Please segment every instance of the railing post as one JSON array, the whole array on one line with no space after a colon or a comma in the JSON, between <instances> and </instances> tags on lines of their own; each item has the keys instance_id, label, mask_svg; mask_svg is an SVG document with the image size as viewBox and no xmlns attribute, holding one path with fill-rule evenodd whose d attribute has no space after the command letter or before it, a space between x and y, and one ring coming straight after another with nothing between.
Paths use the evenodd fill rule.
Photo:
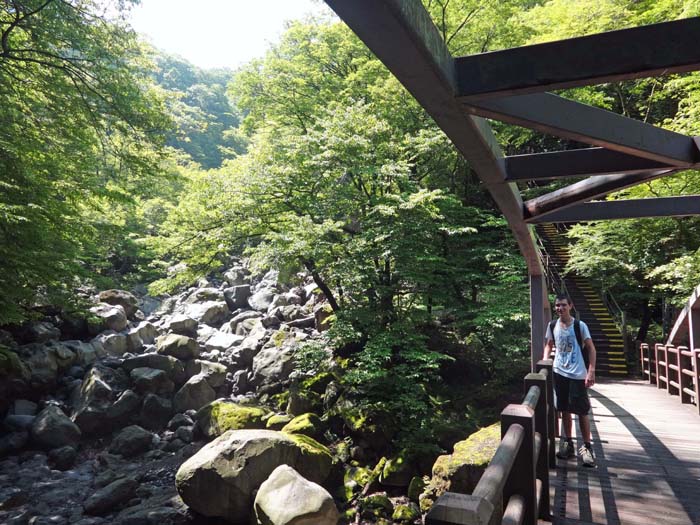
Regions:
<instances>
[{"instance_id":1,"label":"railing post","mask_svg":"<svg viewBox=\"0 0 700 525\"><path fill-rule=\"evenodd\" d=\"M665 358L666 364L665 368L666 372L667 388L669 395L679 395L679 388L678 381L672 379L672 375L678 380L679 360L679 348L668 345L665 348ZM673 359L672 356L676 356Z\"/></svg>"},{"instance_id":2,"label":"railing post","mask_svg":"<svg viewBox=\"0 0 700 525\"><path fill-rule=\"evenodd\" d=\"M660 365L661 360L659 354L663 351L664 347L662 344L657 343L655 346L655 357L656 379L656 384L659 389L663 388L662 383Z\"/></svg>"},{"instance_id":3,"label":"railing post","mask_svg":"<svg viewBox=\"0 0 700 525\"><path fill-rule=\"evenodd\" d=\"M485 498L477 496L453 493L446 492L442 495L431 508L425 518L425 525L486 525L492 522L492 518L494 514L494 506Z\"/></svg>"},{"instance_id":4,"label":"railing post","mask_svg":"<svg viewBox=\"0 0 700 525\"><path fill-rule=\"evenodd\" d=\"M556 433L557 417L554 402L553 379L553 360L540 360L537 364L537 373L546 370L546 381L547 385L546 389L547 407L547 441L548 463L550 468L556 468Z\"/></svg>"},{"instance_id":5,"label":"railing post","mask_svg":"<svg viewBox=\"0 0 700 525\"><path fill-rule=\"evenodd\" d=\"M501 433L502 439L511 425L517 424L523 426L523 442L515 458L511 474L505 482L502 502L507 503L512 495L519 494L524 498L525 510L522 525L537 525L537 513L536 509L537 497L537 488L535 462L535 445L534 410L526 405L510 404L501 412ZM503 509L499 509L501 514Z\"/></svg>"},{"instance_id":6,"label":"railing post","mask_svg":"<svg viewBox=\"0 0 700 525\"><path fill-rule=\"evenodd\" d=\"M639 347L640 370L641 378L646 379L647 366L646 362L648 349L648 344L640 342ZM649 362L650 366L650 360Z\"/></svg>"},{"instance_id":7,"label":"railing post","mask_svg":"<svg viewBox=\"0 0 700 525\"><path fill-rule=\"evenodd\" d=\"M700 415L700 349L693 349L693 365L694 377L695 399L696 409Z\"/></svg>"},{"instance_id":8,"label":"railing post","mask_svg":"<svg viewBox=\"0 0 700 525\"><path fill-rule=\"evenodd\" d=\"M548 451L548 414L547 381L545 375L538 373L529 373L524 380L524 386L526 394L529 391L530 387L535 386L539 388L540 394L537 405L535 407L535 431L540 437L540 449L537 451L537 439L535 443L535 451L536 479L541 482L541 486L535 489L539 491L538 518L543 520L550 521L550 515L549 478Z\"/></svg>"},{"instance_id":9,"label":"railing post","mask_svg":"<svg viewBox=\"0 0 700 525\"><path fill-rule=\"evenodd\" d=\"M692 397L693 377L685 372L686 371L693 372L693 365L691 357L692 354L687 347L681 346L678 349L678 379L680 400L682 404L688 404L692 403Z\"/></svg>"}]
</instances>

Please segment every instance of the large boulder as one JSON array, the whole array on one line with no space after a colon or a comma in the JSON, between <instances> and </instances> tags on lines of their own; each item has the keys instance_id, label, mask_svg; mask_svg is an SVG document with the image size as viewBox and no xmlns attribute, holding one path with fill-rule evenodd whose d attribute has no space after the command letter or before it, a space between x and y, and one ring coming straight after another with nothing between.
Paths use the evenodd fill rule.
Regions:
<instances>
[{"instance_id":1,"label":"large boulder","mask_svg":"<svg viewBox=\"0 0 700 525\"><path fill-rule=\"evenodd\" d=\"M280 465L271 474L268 479L263 482L258 491L254 503L254 509L259 524L266 525L336 525L339 518L339 514L332 497L323 487L307 480L291 467L287 465Z\"/></svg>"},{"instance_id":2,"label":"large boulder","mask_svg":"<svg viewBox=\"0 0 700 525\"><path fill-rule=\"evenodd\" d=\"M272 303L276 295L276 291L272 288L263 288L252 295L248 299L248 303L251 308L257 311L262 312L266 312Z\"/></svg>"},{"instance_id":3,"label":"large boulder","mask_svg":"<svg viewBox=\"0 0 700 525\"><path fill-rule=\"evenodd\" d=\"M199 374L190 378L177 392L174 397L173 402L174 408L176 412L184 412L191 409L198 410L207 404L215 400L217 396L215 390L212 388L204 375Z\"/></svg>"},{"instance_id":4,"label":"large boulder","mask_svg":"<svg viewBox=\"0 0 700 525\"><path fill-rule=\"evenodd\" d=\"M138 308L138 300L132 293L122 290L112 289L100 292L98 298L100 302L115 306L121 306L128 318L132 318Z\"/></svg>"},{"instance_id":5,"label":"large boulder","mask_svg":"<svg viewBox=\"0 0 700 525\"><path fill-rule=\"evenodd\" d=\"M196 359L187 362L185 369L185 372L188 378L198 375L204 376L211 387L215 389L220 387L225 384L227 369L223 364L202 360Z\"/></svg>"},{"instance_id":6,"label":"large boulder","mask_svg":"<svg viewBox=\"0 0 700 525\"><path fill-rule=\"evenodd\" d=\"M97 361L97 359L104 356L104 349L102 345L96 346L91 343L85 342L78 340L70 340L68 341L63 341L58 344L67 348L75 353L75 364L82 366L90 365Z\"/></svg>"},{"instance_id":7,"label":"large boulder","mask_svg":"<svg viewBox=\"0 0 700 525\"><path fill-rule=\"evenodd\" d=\"M203 323L212 326L220 326L230 314L230 311L225 301L221 300L222 301L209 301L202 303L198 303L188 304L184 311L185 315L194 319L200 323Z\"/></svg>"},{"instance_id":8,"label":"large boulder","mask_svg":"<svg viewBox=\"0 0 700 525\"><path fill-rule=\"evenodd\" d=\"M154 343L156 335L156 329L154 325L147 321L143 321L137 326L128 330L126 335L127 343L127 348L129 352L139 352L145 345Z\"/></svg>"},{"instance_id":9,"label":"large boulder","mask_svg":"<svg viewBox=\"0 0 700 525\"><path fill-rule=\"evenodd\" d=\"M110 452L127 457L135 456L150 449L152 445L154 436L151 432L137 425L132 425L125 428L115 436L110 446Z\"/></svg>"},{"instance_id":10,"label":"large boulder","mask_svg":"<svg viewBox=\"0 0 700 525\"><path fill-rule=\"evenodd\" d=\"M18 354L24 366L28 369L30 377L29 382L33 391L44 392L52 389L55 385L58 378L59 366L56 354L52 347L35 343L22 346L18 349Z\"/></svg>"},{"instance_id":11,"label":"large boulder","mask_svg":"<svg viewBox=\"0 0 700 525\"><path fill-rule=\"evenodd\" d=\"M130 372L135 369L143 367L163 370L176 385L182 385L186 380L183 363L176 358L171 356L154 353L147 353L124 360L122 366L125 371Z\"/></svg>"},{"instance_id":12,"label":"large boulder","mask_svg":"<svg viewBox=\"0 0 700 525\"><path fill-rule=\"evenodd\" d=\"M421 508L428 509L445 491L471 494L486 468L493 457L500 443L500 424L496 423L488 427L483 428L469 436L466 440L456 443L452 454L439 456L432 467L432 476L424 493L420 496Z\"/></svg>"},{"instance_id":13,"label":"large boulder","mask_svg":"<svg viewBox=\"0 0 700 525\"><path fill-rule=\"evenodd\" d=\"M128 321L126 313L123 307L102 303L90 308L90 312L94 316L95 321L91 323L91 331L96 334L104 330L112 330L116 332L124 330L128 326Z\"/></svg>"},{"instance_id":14,"label":"large boulder","mask_svg":"<svg viewBox=\"0 0 700 525\"><path fill-rule=\"evenodd\" d=\"M213 301L224 301L224 295L222 291L217 288L209 287L205 287L203 288L197 288L185 299L185 303L189 304Z\"/></svg>"},{"instance_id":15,"label":"large boulder","mask_svg":"<svg viewBox=\"0 0 700 525\"><path fill-rule=\"evenodd\" d=\"M237 309L247 307L247 301L251 294L251 285L243 284L241 285L233 286L224 290L224 297L229 308L233 311Z\"/></svg>"},{"instance_id":16,"label":"large boulder","mask_svg":"<svg viewBox=\"0 0 700 525\"><path fill-rule=\"evenodd\" d=\"M141 426L151 430L160 430L166 426L172 414L172 403L169 399L153 394L147 394L144 398L138 420Z\"/></svg>"},{"instance_id":17,"label":"large boulder","mask_svg":"<svg viewBox=\"0 0 700 525\"><path fill-rule=\"evenodd\" d=\"M113 428L126 421L131 415L130 411L138 406L138 396L134 393L127 390L129 381L125 373L121 370L115 370L100 364L95 364L86 373L79 390L72 401L72 419L78 426L83 434L94 435L105 434L111 432Z\"/></svg>"},{"instance_id":18,"label":"large boulder","mask_svg":"<svg viewBox=\"0 0 700 525\"><path fill-rule=\"evenodd\" d=\"M173 392L174 388L174 384L169 378L166 372L159 369L143 367L133 369L130 373L130 376L136 391L141 394L153 393L156 394L167 394Z\"/></svg>"},{"instance_id":19,"label":"large boulder","mask_svg":"<svg viewBox=\"0 0 700 525\"><path fill-rule=\"evenodd\" d=\"M209 438L217 437L230 430L253 429L260 429L265 427L265 423L264 419L268 412L264 409L253 406L247 406L223 400L217 400L199 409L196 415L196 425L200 432Z\"/></svg>"},{"instance_id":20,"label":"large boulder","mask_svg":"<svg viewBox=\"0 0 700 525\"><path fill-rule=\"evenodd\" d=\"M207 338L204 344L206 351L218 350L223 352L241 343L245 339L243 336L221 331L216 331L213 335Z\"/></svg>"},{"instance_id":21,"label":"large boulder","mask_svg":"<svg viewBox=\"0 0 700 525\"><path fill-rule=\"evenodd\" d=\"M306 478L321 484L329 474L331 463L331 455L327 448L309 438L299 439L279 432L267 430L233 430L226 433L208 444L182 464L176 475L176 487L184 502L194 510L207 517L220 517L235 523L249 523L254 500L254 493L278 466L285 464L291 466Z\"/></svg>"},{"instance_id":22,"label":"large boulder","mask_svg":"<svg viewBox=\"0 0 700 525\"><path fill-rule=\"evenodd\" d=\"M170 332L182 335L191 335L196 334L197 330L198 322L194 319L183 314L175 314L165 325L165 329Z\"/></svg>"},{"instance_id":23,"label":"large boulder","mask_svg":"<svg viewBox=\"0 0 700 525\"><path fill-rule=\"evenodd\" d=\"M34 342L43 343L50 341L59 340L61 336L61 331L51 323L46 321L39 321L30 324L27 331L29 339Z\"/></svg>"},{"instance_id":24,"label":"large boulder","mask_svg":"<svg viewBox=\"0 0 700 525\"><path fill-rule=\"evenodd\" d=\"M257 388L264 392L273 392L281 390L282 386L287 380L294 369L294 363L293 358L296 347L296 343L293 338L285 340L280 346L273 345L264 347L253 359L252 370L252 376L250 382L250 386Z\"/></svg>"},{"instance_id":25,"label":"large boulder","mask_svg":"<svg viewBox=\"0 0 700 525\"><path fill-rule=\"evenodd\" d=\"M117 357L123 355L128 349L127 335L124 333L119 333L109 330L98 335L90 342L96 349L97 347L99 353L112 355Z\"/></svg>"},{"instance_id":26,"label":"large boulder","mask_svg":"<svg viewBox=\"0 0 700 525\"><path fill-rule=\"evenodd\" d=\"M199 354L199 346L196 340L186 336L175 334L168 334L157 339L156 346L157 352L160 354L174 357L178 359L185 360L196 358Z\"/></svg>"},{"instance_id":27,"label":"large boulder","mask_svg":"<svg viewBox=\"0 0 700 525\"><path fill-rule=\"evenodd\" d=\"M67 417L59 407L53 405L49 405L36 416L31 428L31 437L33 442L40 447L46 449L52 449L67 446L73 446L77 445L81 437L81 432L77 425Z\"/></svg>"},{"instance_id":28,"label":"large boulder","mask_svg":"<svg viewBox=\"0 0 700 525\"><path fill-rule=\"evenodd\" d=\"M91 496L86 501L84 505L84 513L90 515L102 515L107 514L117 507L129 501L136 495L136 491L138 487L138 482L130 478L123 478L117 480L98 490Z\"/></svg>"}]
</instances>

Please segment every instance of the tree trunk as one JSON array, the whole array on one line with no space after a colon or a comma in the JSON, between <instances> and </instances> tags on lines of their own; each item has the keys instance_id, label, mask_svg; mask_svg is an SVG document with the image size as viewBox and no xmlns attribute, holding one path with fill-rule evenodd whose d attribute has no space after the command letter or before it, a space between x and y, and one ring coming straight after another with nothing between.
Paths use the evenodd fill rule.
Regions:
<instances>
[{"instance_id":1,"label":"tree trunk","mask_svg":"<svg viewBox=\"0 0 700 525\"><path fill-rule=\"evenodd\" d=\"M652 316L652 312L647 300L644 304L642 319L640 325L636 338L636 340L642 342L646 342L647 333L651 322Z\"/></svg>"},{"instance_id":2,"label":"tree trunk","mask_svg":"<svg viewBox=\"0 0 700 525\"><path fill-rule=\"evenodd\" d=\"M310 260L304 260L303 262L305 267L311 274L313 279L316 284L321 290L327 299L331 307L334 312L338 312L340 309L338 304L332 292L328 286L325 282L321 277L316 268L314 261Z\"/></svg>"}]
</instances>

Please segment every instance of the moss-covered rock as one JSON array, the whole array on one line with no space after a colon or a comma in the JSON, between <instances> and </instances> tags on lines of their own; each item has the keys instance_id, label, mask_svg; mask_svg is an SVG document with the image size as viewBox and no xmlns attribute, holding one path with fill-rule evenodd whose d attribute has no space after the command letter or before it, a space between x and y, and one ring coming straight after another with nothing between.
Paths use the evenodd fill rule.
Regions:
<instances>
[{"instance_id":1,"label":"moss-covered rock","mask_svg":"<svg viewBox=\"0 0 700 525\"><path fill-rule=\"evenodd\" d=\"M341 500L346 502L351 500L356 494L360 492L371 479L372 471L364 467L350 466L345 469L343 480L343 487L340 489L339 494Z\"/></svg>"},{"instance_id":2,"label":"moss-covered rock","mask_svg":"<svg viewBox=\"0 0 700 525\"><path fill-rule=\"evenodd\" d=\"M419 501L420 494L425 490L427 483L423 478L419 476L414 476L411 480L408 487L407 495L412 501L417 502Z\"/></svg>"},{"instance_id":3,"label":"moss-covered rock","mask_svg":"<svg viewBox=\"0 0 700 525\"><path fill-rule=\"evenodd\" d=\"M363 498L361 502L361 507L363 516L368 517L386 518L392 516L394 509L394 507L391 501L385 493L375 493Z\"/></svg>"},{"instance_id":4,"label":"moss-covered rock","mask_svg":"<svg viewBox=\"0 0 700 525\"><path fill-rule=\"evenodd\" d=\"M332 462L332 455L329 448L310 437L302 434L294 434L283 432L281 433L291 439L302 452L302 457L306 457L310 463L322 466L324 474L323 479L327 478L331 468Z\"/></svg>"},{"instance_id":5,"label":"moss-covered rock","mask_svg":"<svg viewBox=\"0 0 700 525\"><path fill-rule=\"evenodd\" d=\"M406 487L417 472L413 462L413 457L408 451L404 450L395 456L387 459L379 476L379 481L382 485L400 487Z\"/></svg>"},{"instance_id":6,"label":"moss-covered rock","mask_svg":"<svg viewBox=\"0 0 700 525\"><path fill-rule=\"evenodd\" d=\"M321 436L325 430L325 425L317 415L313 413L307 413L297 416L285 425L282 431L286 433L297 434L303 434L313 438L317 438Z\"/></svg>"},{"instance_id":7,"label":"moss-covered rock","mask_svg":"<svg viewBox=\"0 0 700 525\"><path fill-rule=\"evenodd\" d=\"M216 400L203 407L197 412L196 419L197 428L206 436L210 438L217 437L229 430L256 429L266 428L264 420L268 410L259 407L242 405L222 400Z\"/></svg>"},{"instance_id":8,"label":"moss-covered rock","mask_svg":"<svg viewBox=\"0 0 700 525\"><path fill-rule=\"evenodd\" d=\"M435 462L432 469L432 477L420 498L421 510L428 510L435 500L446 491L471 494L493 456L500 442L500 424L496 423L488 427L483 428L471 435L466 439L455 444L453 454L440 456Z\"/></svg>"},{"instance_id":9,"label":"moss-covered rock","mask_svg":"<svg viewBox=\"0 0 700 525\"><path fill-rule=\"evenodd\" d=\"M268 418L266 422L266 428L273 430L280 430L291 421L294 420L292 416L288 414L274 414Z\"/></svg>"},{"instance_id":10,"label":"moss-covered rock","mask_svg":"<svg viewBox=\"0 0 700 525\"><path fill-rule=\"evenodd\" d=\"M334 377L331 373L327 372L322 372L304 380L301 384L301 390L311 391L315 392L319 394L324 394L327 386L333 379Z\"/></svg>"},{"instance_id":11,"label":"moss-covered rock","mask_svg":"<svg viewBox=\"0 0 700 525\"><path fill-rule=\"evenodd\" d=\"M17 354L6 346L0 345L0 378L3 378L7 380L16 379L24 381L28 381L30 377L30 372L26 366L22 362Z\"/></svg>"},{"instance_id":12,"label":"moss-covered rock","mask_svg":"<svg viewBox=\"0 0 700 525\"><path fill-rule=\"evenodd\" d=\"M397 505L394 510L392 517L394 521L411 523L415 521L421 517L421 513L418 507L414 504L409 504L407 505Z\"/></svg>"},{"instance_id":13,"label":"moss-covered rock","mask_svg":"<svg viewBox=\"0 0 700 525\"><path fill-rule=\"evenodd\" d=\"M323 409L323 396L315 391L300 389L297 385L288 392L286 407L286 412L293 415L300 415L309 412L315 412L320 413Z\"/></svg>"}]
</instances>

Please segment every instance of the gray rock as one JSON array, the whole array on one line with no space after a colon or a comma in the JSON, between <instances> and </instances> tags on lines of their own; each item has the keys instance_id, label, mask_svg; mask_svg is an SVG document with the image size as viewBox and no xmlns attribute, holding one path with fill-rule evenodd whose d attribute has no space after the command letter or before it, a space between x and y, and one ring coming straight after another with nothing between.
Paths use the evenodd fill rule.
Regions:
<instances>
[{"instance_id":1,"label":"gray rock","mask_svg":"<svg viewBox=\"0 0 700 525\"><path fill-rule=\"evenodd\" d=\"M111 432L112 428L108 425L107 412L112 406L126 386L127 379L123 372L112 369L101 364L96 364L89 369L84 378L75 398L72 402L73 410L72 418L84 434L97 435Z\"/></svg>"},{"instance_id":2,"label":"gray rock","mask_svg":"<svg viewBox=\"0 0 700 525\"><path fill-rule=\"evenodd\" d=\"M5 430L9 432L24 431L29 431L35 420L37 416L27 415L19 415L9 414L3 421L3 426Z\"/></svg>"},{"instance_id":3,"label":"gray rock","mask_svg":"<svg viewBox=\"0 0 700 525\"><path fill-rule=\"evenodd\" d=\"M62 447L68 445L74 446L78 443L81 437L81 432L78 426L68 417L64 413L61 409L53 405L49 405L37 415L35 420L31 428L31 437L33 442L40 447L46 449L50 449Z\"/></svg>"},{"instance_id":4,"label":"gray rock","mask_svg":"<svg viewBox=\"0 0 700 525\"><path fill-rule=\"evenodd\" d=\"M141 394L151 393L158 394L167 394L174 391L174 383L168 377L165 371L154 368L140 367L134 369L130 372L130 376L136 391Z\"/></svg>"},{"instance_id":5,"label":"gray rock","mask_svg":"<svg viewBox=\"0 0 700 525\"><path fill-rule=\"evenodd\" d=\"M302 525L306 524L321 525L337 525L339 514L332 497L323 487L307 480L291 467L287 465L279 465L261 485L255 498L254 507L258 523L274 525Z\"/></svg>"},{"instance_id":6,"label":"gray rock","mask_svg":"<svg viewBox=\"0 0 700 525\"><path fill-rule=\"evenodd\" d=\"M265 347L253 358L252 375L250 379L250 386L257 388L262 388L266 392L270 392L281 389L282 384L287 380L294 369L294 363L293 358L296 345L293 339L285 341L281 347L273 346Z\"/></svg>"},{"instance_id":7,"label":"gray rock","mask_svg":"<svg viewBox=\"0 0 700 525\"><path fill-rule=\"evenodd\" d=\"M220 331L217 331L205 340L204 346L208 351L215 350L225 351L239 344L244 340L243 336L233 334Z\"/></svg>"},{"instance_id":8,"label":"gray rock","mask_svg":"<svg viewBox=\"0 0 700 525\"><path fill-rule=\"evenodd\" d=\"M259 312L248 310L239 313L234 316L229 322L223 325L221 330L228 333L236 333L236 329L239 323L245 320L259 318L263 315Z\"/></svg>"},{"instance_id":9,"label":"gray rock","mask_svg":"<svg viewBox=\"0 0 700 525\"><path fill-rule=\"evenodd\" d=\"M154 325L149 322L143 321L137 326L128 330L127 335L126 333L127 347L129 352L138 352L146 345L152 344L155 340L156 334L156 329Z\"/></svg>"},{"instance_id":10,"label":"gray rock","mask_svg":"<svg viewBox=\"0 0 700 525\"><path fill-rule=\"evenodd\" d=\"M84 513L92 515L103 515L108 513L118 506L131 500L135 495L138 484L134 479L128 478L123 478L111 483L93 494L84 504Z\"/></svg>"},{"instance_id":11,"label":"gray rock","mask_svg":"<svg viewBox=\"0 0 700 525\"><path fill-rule=\"evenodd\" d=\"M29 440L29 432L23 431L18 431L16 432L6 433L0 436L0 457L2 457L19 452L21 450L25 447Z\"/></svg>"},{"instance_id":12,"label":"gray rock","mask_svg":"<svg viewBox=\"0 0 700 525\"><path fill-rule=\"evenodd\" d=\"M201 375L195 375L186 382L175 395L173 401L175 412L184 412L191 409L197 410L216 399L216 394L214 390L210 385L205 376Z\"/></svg>"},{"instance_id":13,"label":"gray rock","mask_svg":"<svg viewBox=\"0 0 700 525\"><path fill-rule=\"evenodd\" d=\"M165 325L165 329L170 332L182 335L192 335L196 333L198 322L192 318L182 314L175 314Z\"/></svg>"},{"instance_id":14,"label":"gray rock","mask_svg":"<svg viewBox=\"0 0 700 525\"><path fill-rule=\"evenodd\" d=\"M72 446L65 446L51 450L48 455L49 459L54 465L55 468L59 470L68 470L73 466L77 457L77 449Z\"/></svg>"},{"instance_id":15,"label":"gray rock","mask_svg":"<svg viewBox=\"0 0 700 525\"><path fill-rule=\"evenodd\" d=\"M246 284L248 280L248 272L242 267L234 267L224 273L224 278L229 285L234 286L238 286Z\"/></svg>"},{"instance_id":16,"label":"gray rock","mask_svg":"<svg viewBox=\"0 0 700 525\"><path fill-rule=\"evenodd\" d=\"M105 352L104 351L103 345L100 344L98 349L93 344L77 340L73 340L69 341L62 341L60 344L68 348L74 352L76 356L75 361L75 365L84 366L93 364L99 357L103 357L105 353L100 353L99 351Z\"/></svg>"},{"instance_id":17,"label":"gray rock","mask_svg":"<svg viewBox=\"0 0 700 525\"><path fill-rule=\"evenodd\" d=\"M116 306L105 303L101 303L94 307L90 308L90 312L98 319L98 323L96 326L92 325L91 327L94 332L92 333L98 333L104 330L112 330L116 332L124 330L127 326L128 322L126 313L123 307L118 305Z\"/></svg>"},{"instance_id":18,"label":"gray rock","mask_svg":"<svg viewBox=\"0 0 700 525\"><path fill-rule=\"evenodd\" d=\"M120 356L127 352L128 348L126 334L122 333L118 333L111 331L107 331L96 336L91 342L94 347L98 349L98 353L102 352L108 355L115 356Z\"/></svg>"},{"instance_id":19,"label":"gray rock","mask_svg":"<svg viewBox=\"0 0 700 525\"><path fill-rule=\"evenodd\" d=\"M31 324L29 327L28 332L31 341L42 343L60 339L61 333L59 329L50 322L40 321Z\"/></svg>"},{"instance_id":20,"label":"gray rock","mask_svg":"<svg viewBox=\"0 0 700 525\"><path fill-rule=\"evenodd\" d=\"M272 288L263 288L256 292L248 298L248 303L251 308L257 311L266 312L274 299L276 294L275 290Z\"/></svg>"},{"instance_id":21,"label":"gray rock","mask_svg":"<svg viewBox=\"0 0 700 525\"><path fill-rule=\"evenodd\" d=\"M122 426L130 420L138 409L141 401L140 397L133 390L126 390L119 395L114 403L106 409L103 425L108 425L109 430Z\"/></svg>"},{"instance_id":22,"label":"gray rock","mask_svg":"<svg viewBox=\"0 0 700 525\"><path fill-rule=\"evenodd\" d=\"M225 366L219 363L196 359L188 362L186 366L186 375L193 377L196 375L203 375L211 387L216 389L224 384L227 370Z\"/></svg>"},{"instance_id":23,"label":"gray rock","mask_svg":"<svg viewBox=\"0 0 700 525\"><path fill-rule=\"evenodd\" d=\"M217 288L209 287L195 289L185 300L185 303L189 304L207 302L224 301L224 295L222 291Z\"/></svg>"},{"instance_id":24,"label":"gray rock","mask_svg":"<svg viewBox=\"0 0 700 525\"><path fill-rule=\"evenodd\" d=\"M110 453L118 454L125 457L131 457L139 454L145 452L150 449L153 443L153 434L145 429L137 425L132 425L123 429L120 433L115 436L109 449Z\"/></svg>"},{"instance_id":25,"label":"gray rock","mask_svg":"<svg viewBox=\"0 0 700 525\"><path fill-rule=\"evenodd\" d=\"M176 358L171 356L154 353L148 353L126 359L122 365L125 371L130 372L135 369L142 367L153 368L165 371L170 379L177 385L183 384L186 380L183 364Z\"/></svg>"},{"instance_id":26,"label":"gray rock","mask_svg":"<svg viewBox=\"0 0 700 525\"><path fill-rule=\"evenodd\" d=\"M243 284L241 285L233 286L224 290L224 298L230 310L233 311L237 309L247 307L247 300L251 294L251 287L247 284Z\"/></svg>"},{"instance_id":27,"label":"gray rock","mask_svg":"<svg viewBox=\"0 0 700 525\"><path fill-rule=\"evenodd\" d=\"M147 394L144 399L142 407L139 416L139 421L142 426L150 430L161 430L168 422L173 410L172 403L170 400L153 394Z\"/></svg>"},{"instance_id":28,"label":"gray rock","mask_svg":"<svg viewBox=\"0 0 700 525\"><path fill-rule=\"evenodd\" d=\"M157 339L156 346L158 354L174 357L178 359L185 360L196 358L199 354L199 346L196 340L189 337L176 334L168 334Z\"/></svg>"},{"instance_id":29,"label":"gray rock","mask_svg":"<svg viewBox=\"0 0 700 525\"><path fill-rule=\"evenodd\" d=\"M242 394L248 391L248 385L247 370L237 370L233 375L231 382L232 384L232 394Z\"/></svg>"},{"instance_id":30,"label":"gray rock","mask_svg":"<svg viewBox=\"0 0 700 525\"><path fill-rule=\"evenodd\" d=\"M30 400L20 399L16 399L12 404L12 408L11 412L15 415L28 415L32 416L37 414L38 410L38 405Z\"/></svg>"},{"instance_id":31,"label":"gray rock","mask_svg":"<svg viewBox=\"0 0 700 525\"><path fill-rule=\"evenodd\" d=\"M209 301L202 303L189 304L185 309L184 314L202 323L212 326L220 326L226 319L230 315L230 311L225 301Z\"/></svg>"},{"instance_id":32,"label":"gray rock","mask_svg":"<svg viewBox=\"0 0 700 525\"><path fill-rule=\"evenodd\" d=\"M138 308L138 301L136 297L129 292L122 290L113 289L100 292L98 298L100 302L115 306L121 306L127 318L132 318Z\"/></svg>"},{"instance_id":33,"label":"gray rock","mask_svg":"<svg viewBox=\"0 0 700 525\"><path fill-rule=\"evenodd\" d=\"M330 471L331 456L325 449L312 453L309 448L303 451L292 438L280 432L264 430L237 430L227 432L206 445L181 465L176 476L176 487L184 502L194 510L208 517L219 517L236 522L246 522L250 520L255 491L279 465L288 464L311 480L322 483Z\"/></svg>"},{"instance_id":34,"label":"gray rock","mask_svg":"<svg viewBox=\"0 0 700 525\"><path fill-rule=\"evenodd\" d=\"M193 427L180 426L182 427L177 428L175 432L175 438L179 439L185 443L191 443L193 440Z\"/></svg>"},{"instance_id":35,"label":"gray rock","mask_svg":"<svg viewBox=\"0 0 700 525\"><path fill-rule=\"evenodd\" d=\"M173 431L182 426L193 426L194 422L192 418L185 414L176 414L168 423L167 428L172 431Z\"/></svg>"},{"instance_id":36,"label":"gray rock","mask_svg":"<svg viewBox=\"0 0 700 525\"><path fill-rule=\"evenodd\" d=\"M18 354L22 362L30 374L29 380L32 390L42 392L50 390L56 385L59 368L54 348L40 344L29 344L19 348Z\"/></svg>"}]
</instances>

